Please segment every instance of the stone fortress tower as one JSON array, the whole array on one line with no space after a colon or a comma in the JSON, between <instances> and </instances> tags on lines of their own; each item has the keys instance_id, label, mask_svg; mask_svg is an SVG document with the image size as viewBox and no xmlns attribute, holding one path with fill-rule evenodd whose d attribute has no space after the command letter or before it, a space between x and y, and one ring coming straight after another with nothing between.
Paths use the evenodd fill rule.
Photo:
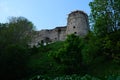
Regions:
<instances>
[{"instance_id":1,"label":"stone fortress tower","mask_svg":"<svg viewBox=\"0 0 120 80\"><path fill-rule=\"evenodd\" d=\"M75 11L71 12L68 16L67 22L67 26L55 27L57 28L51 29L47 29L39 31L35 31L33 35L33 39L31 43L30 44L31 46L36 45L41 42L41 41L45 43L49 43L57 41L63 41L65 40L67 35L72 34L73 34L83 37L88 33L89 29L89 25L88 18L87 14L82 11L76 10L78 11Z\"/></svg>"},{"instance_id":2,"label":"stone fortress tower","mask_svg":"<svg viewBox=\"0 0 120 80\"><path fill-rule=\"evenodd\" d=\"M88 18L87 14L82 11L75 11L71 13L68 15L67 25L66 34L66 35L74 33L75 34L82 37L86 35L88 33L89 27Z\"/></svg>"}]
</instances>

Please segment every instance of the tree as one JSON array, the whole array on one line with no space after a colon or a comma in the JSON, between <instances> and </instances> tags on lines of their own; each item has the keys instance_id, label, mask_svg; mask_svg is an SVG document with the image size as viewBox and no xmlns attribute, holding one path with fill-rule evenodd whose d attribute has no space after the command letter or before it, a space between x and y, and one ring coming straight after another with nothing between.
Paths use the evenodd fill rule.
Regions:
<instances>
[{"instance_id":1,"label":"tree","mask_svg":"<svg viewBox=\"0 0 120 80\"><path fill-rule=\"evenodd\" d=\"M61 64L65 67L63 67L66 74L79 73L81 73L83 68L82 61L82 56L81 51L83 43L82 45L82 39L81 39L77 36L73 34L72 35L68 35L68 36L64 44L64 47L62 47L55 53L54 58L55 59L57 63Z\"/></svg>"},{"instance_id":2,"label":"tree","mask_svg":"<svg viewBox=\"0 0 120 80\"><path fill-rule=\"evenodd\" d=\"M106 35L108 33L118 30L120 27L120 9L119 11L120 7L120 0L94 0L93 2L89 2L91 3L89 4L91 8L91 13L90 18L92 26L96 34L102 36Z\"/></svg>"},{"instance_id":3,"label":"tree","mask_svg":"<svg viewBox=\"0 0 120 80\"><path fill-rule=\"evenodd\" d=\"M101 54L106 57L107 60L115 60L115 62L119 63L120 58L118 57L120 57L119 50L120 46L119 43L120 37L119 39L120 31L120 0L92 0L94 1L90 2L91 12L90 18L93 30L94 34L95 32L94 36L98 38L95 39L95 43L97 42L98 42L100 46L98 47L96 44L92 47L97 48L101 50L99 52L96 52L96 54L100 52L101 51L103 52ZM92 45L94 44L92 41L91 43L93 43ZM90 49L88 52L91 51ZM89 45L88 48L89 50ZM86 53L86 50L85 51Z\"/></svg>"},{"instance_id":4,"label":"tree","mask_svg":"<svg viewBox=\"0 0 120 80\"><path fill-rule=\"evenodd\" d=\"M5 23L0 25L0 36L1 34L0 39L0 43L4 45L1 47L7 46L5 45L16 44L24 45L28 44L28 41L29 43L32 37L31 34L34 29L34 25L30 21L23 17L12 17L9 19L9 23Z\"/></svg>"},{"instance_id":5,"label":"tree","mask_svg":"<svg viewBox=\"0 0 120 80\"><path fill-rule=\"evenodd\" d=\"M4 23L6 24L1 23L0 26L0 51L2 51L4 46L5 46L7 42L6 43L7 37L6 39L7 31L6 33L7 27L8 24ZM6 35L5 36L5 34L6 34Z\"/></svg>"},{"instance_id":6,"label":"tree","mask_svg":"<svg viewBox=\"0 0 120 80\"><path fill-rule=\"evenodd\" d=\"M23 45L18 45L12 44L14 45L5 46L7 47L3 50L5 51L1 53L0 58L0 79L3 80L7 80L11 79L14 80L18 80L23 78L27 76L27 66L26 66L28 58L28 53L27 49L28 50L27 48L22 46Z\"/></svg>"},{"instance_id":7,"label":"tree","mask_svg":"<svg viewBox=\"0 0 120 80\"><path fill-rule=\"evenodd\" d=\"M6 79L6 80L10 79L17 80L15 79L20 79L26 76L27 74L26 63L28 59L30 53L29 52L28 43L30 42L32 35L31 37L31 33L34 29L34 25L30 21L23 17L11 17L8 23L3 23L5 24L1 23L0 26L0 79L2 80Z\"/></svg>"},{"instance_id":8,"label":"tree","mask_svg":"<svg viewBox=\"0 0 120 80\"><path fill-rule=\"evenodd\" d=\"M12 39L14 42L15 43L26 43L27 41L27 45L32 36L31 35L31 34L34 29L34 24L33 26L32 22L28 21L26 18L22 17L11 17L9 20L9 25L8 30L11 34Z\"/></svg>"},{"instance_id":9,"label":"tree","mask_svg":"<svg viewBox=\"0 0 120 80\"><path fill-rule=\"evenodd\" d=\"M87 66L89 66L96 63L99 63L105 59L101 58L103 57L103 45L102 44L104 40L103 39L96 36L95 36L93 32L89 32L91 33L87 33L89 34L85 36L84 41L84 48L83 46L82 51L83 63Z\"/></svg>"}]
</instances>

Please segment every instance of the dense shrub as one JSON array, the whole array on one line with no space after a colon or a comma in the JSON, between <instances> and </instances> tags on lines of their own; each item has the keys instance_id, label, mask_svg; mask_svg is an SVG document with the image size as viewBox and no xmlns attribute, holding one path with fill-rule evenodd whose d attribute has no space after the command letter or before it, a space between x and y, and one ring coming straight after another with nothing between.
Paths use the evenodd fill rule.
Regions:
<instances>
[{"instance_id":1,"label":"dense shrub","mask_svg":"<svg viewBox=\"0 0 120 80\"><path fill-rule=\"evenodd\" d=\"M71 35L69 35L67 39L65 41L63 45L63 47L62 47L57 51L54 53L53 52L54 55L53 56L55 61L59 64L64 65L64 73L66 74L81 73L83 72L81 71L85 69L83 69L82 58L81 49L83 48L82 39L79 39L81 38L73 34Z\"/></svg>"}]
</instances>

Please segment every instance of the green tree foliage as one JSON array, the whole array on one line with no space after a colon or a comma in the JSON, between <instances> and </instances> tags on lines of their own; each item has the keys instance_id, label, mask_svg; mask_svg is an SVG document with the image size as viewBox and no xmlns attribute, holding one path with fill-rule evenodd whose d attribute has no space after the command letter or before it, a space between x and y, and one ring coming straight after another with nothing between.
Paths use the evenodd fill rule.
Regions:
<instances>
[{"instance_id":1,"label":"green tree foliage","mask_svg":"<svg viewBox=\"0 0 120 80\"><path fill-rule=\"evenodd\" d=\"M90 2L91 11L90 20L92 25L93 25L92 27L97 35L104 36L108 33L111 32L118 30L120 27L120 0L93 0L93 2Z\"/></svg>"},{"instance_id":2,"label":"green tree foliage","mask_svg":"<svg viewBox=\"0 0 120 80\"><path fill-rule=\"evenodd\" d=\"M27 69L26 65L28 57L28 52L27 48L26 48L21 45L8 45L10 46L6 46L6 47L2 53L1 52L0 59L0 79L3 80L7 80L11 79L14 80L24 78L27 74Z\"/></svg>"},{"instance_id":3,"label":"green tree foliage","mask_svg":"<svg viewBox=\"0 0 120 80\"><path fill-rule=\"evenodd\" d=\"M7 28L8 24L6 23L4 24L0 24L0 48L1 50L0 51L3 50L4 47L7 43L7 36L6 38L7 32Z\"/></svg>"},{"instance_id":4,"label":"green tree foliage","mask_svg":"<svg viewBox=\"0 0 120 80\"><path fill-rule=\"evenodd\" d=\"M74 34L70 35L69 35L65 42L63 47L62 47L57 51L56 52L54 56L54 58L59 64L64 65L65 71L65 73L69 74L76 73L80 73L82 69L83 65L82 67L82 56L81 52L82 46L82 41L79 37L74 35Z\"/></svg>"},{"instance_id":5,"label":"green tree foliage","mask_svg":"<svg viewBox=\"0 0 120 80\"><path fill-rule=\"evenodd\" d=\"M27 70L26 66L29 55L31 50L29 49L28 44L29 43L31 39L31 35L30 35L32 31L33 29L34 31L34 25L30 21L23 17L11 17L8 23L0 23L0 80L7 80L11 79L13 80L20 79L26 76L27 74Z\"/></svg>"},{"instance_id":6,"label":"green tree foliage","mask_svg":"<svg viewBox=\"0 0 120 80\"><path fill-rule=\"evenodd\" d=\"M30 40L32 36L30 35L32 31L33 29L34 31L34 25L30 21L23 17L12 17L9 19L9 23L5 23L0 25L0 30L1 28L0 32L0 36L1 34L0 39L0 43L4 45L0 47L2 47L7 46L5 45L16 44L28 44L28 43Z\"/></svg>"},{"instance_id":7,"label":"green tree foliage","mask_svg":"<svg viewBox=\"0 0 120 80\"><path fill-rule=\"evenodd\" d=\"M90 66L92 62L93 63L100 62L100 60L96 60L103 55L102 50L103 52L102 47L102 40L95 36L94 33L90 32L84 39L84 47L82 48L83 62L83 63L87 65L90 64Z\"/></svg>"},{"instance_id":8,"label":"green tree foliage","mask_svg":"<svg viewBox=\"0 0 120 80\"><path fill-rule=\"evenodd\" d=\"M35 46L29 50L31 55L28 62L28 67L30 70L31 75L36 75L40 74L43 75L47 75L51 76L60 75L62 71L61 70L63 69L59 69L62 67L58 64L57 64L53 58L53 54L60 48L62 47L63 42L56 42L54 43L48 44L44 46L43 44L39 44L41 45L39 47L35 47Z\"/></svg>"},{"instance_id":9,"label":"green tree foliage","mask_svg":"<svg viewBox=\"0 0 120 80\"><path fill-rule=\"evenodd\" d=\"M90 18L93 29L94 37L96 37L95 42L92 42L87 45L92 45L95 44L93 47L95 48L92 48L98 51L98 52L95 52L97 55L99 52L106 57L106 59L113 60L115 59L116 62L119 62L120 58L118 57L120 56L119 52L120 48L119 50L120 45L119 47L119 42L120 38L118 36L120 35L119 31L120 33L120 24L119 26L120 20L120 0L95 0L91 2L90 1L91 13ZM98 42L99 44L100 45L96 45L95 43ZM88 50L90 47L88 46ZM92 50L92 49L90 50L91 52ZM98 50L99 48L100 50L100 51Z\"/></svg>"},{"instance_id":10,"label":"green tree foliage","mask_svg":"<svg viewBox=\"0 0 120 80\"><path fill-rule=\"evenodd\" d=\"M104 50L103 54L109 59L111 59L117 63L120 63L120 52L119 54L120 50L120 39L119 34L120 36L120 30L119 29L118 31L111 33L104 38L103 37L103 41L104 41L102 45L103 45L103 52Z\"/></svg>"},{"instance_id":11,"label":"green tree foliage","mask_svg":"<svg viewBox=\"0 0 120 80\"><path fill-rule=\"evenodd\" d=\"M22 43L20 42L25 43L27 42L27 45L30 40L32 36L31 34L34 29L34 25L31 23L33 22L31 22L25 18L23 17L12 17L11 19L10 17L9 24L9 29L11 34L11 30L13 34L12 34L14 41L14 42L18 43Z\"/></svg>"}]
</instances>

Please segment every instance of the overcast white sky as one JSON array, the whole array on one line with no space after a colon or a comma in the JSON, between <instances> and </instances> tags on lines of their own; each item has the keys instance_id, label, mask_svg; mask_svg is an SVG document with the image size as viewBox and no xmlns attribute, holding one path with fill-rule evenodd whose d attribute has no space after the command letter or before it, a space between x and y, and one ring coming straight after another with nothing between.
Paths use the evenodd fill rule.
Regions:
<instances>
[{"instance_id":1,"label":"overcast white sky","mask_svg":"<svg viewBox=\"0 0 120 80\"><path fill-rule=\"evenodd\" d=\"M65 26L67 21L68 14L72 11L77 10L81 10L85 12L89 15L90 11L89 2L93 0L0 0L0 23L2 23L7 22L9 17L12 16L19 17L17 16L22 16L26 18L31 21L35 25L37 30L46 29L50 29L54 28L58 26Z\"/></svg>"}]
</instances>

